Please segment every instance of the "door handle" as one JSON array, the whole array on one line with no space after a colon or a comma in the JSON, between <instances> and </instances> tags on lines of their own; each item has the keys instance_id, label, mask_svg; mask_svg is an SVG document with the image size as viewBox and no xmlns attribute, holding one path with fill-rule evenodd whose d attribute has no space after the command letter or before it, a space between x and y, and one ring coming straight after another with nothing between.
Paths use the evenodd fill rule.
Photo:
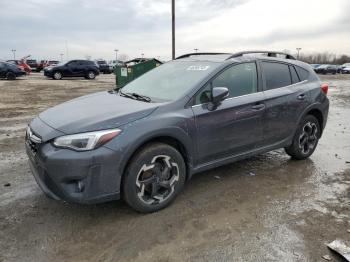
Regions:
<instances>
[{"instance_id":1,"label":"door handle","mask_svg":"<svg viewBox=\"0 0 350 262\"><path fill-rule=\"evenodd\" d=\"M304 100L306 97L306 95L304 94L300 94L297 98L300 100Z\"/></svg>"},{"instance_id":2,"label":"door handle","mask_svg":"<svg viewBox=\"0 0 350 262\"><path fill-rule=\"evenodd\" d=\"M257 111L265 109L265 105L263 104L258 104L256 105L255 105L251 107L253 110L257 110Z\"/></svg>"}]
</instances>

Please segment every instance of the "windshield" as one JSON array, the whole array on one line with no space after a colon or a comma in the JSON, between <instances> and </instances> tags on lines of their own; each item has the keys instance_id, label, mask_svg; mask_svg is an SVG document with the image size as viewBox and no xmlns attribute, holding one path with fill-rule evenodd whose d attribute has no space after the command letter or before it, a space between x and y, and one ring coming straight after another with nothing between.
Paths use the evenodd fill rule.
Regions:
<instances>
[{"instance_id":1,"label":"windshield","mask_svg":"<svg viewBox=\"0 0 350 262\"><path fill-rule=\"evenodd\" d=\"M137 94L149 97L154 101L172 101L179 98L191 89L207 75L215 69L220 64L212 62L187 62L173 61L164 64L139 77L122 88L122 93L137 93Z\"/></svg>"}]
</instances>

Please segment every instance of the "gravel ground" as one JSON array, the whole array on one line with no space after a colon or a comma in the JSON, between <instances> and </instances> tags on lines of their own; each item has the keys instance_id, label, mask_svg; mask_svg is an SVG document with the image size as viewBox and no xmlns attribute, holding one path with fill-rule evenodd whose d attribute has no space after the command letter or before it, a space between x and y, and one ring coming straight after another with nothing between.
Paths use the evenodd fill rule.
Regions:
<instances>
[{"instance_id":1,"label":"gravel ground","mask_svg":"<svg viewBox=\"0 0 350 262\"><path fill-rule=\"evenodd\" d=\"M78 96L98 91L111 89L114 85L113 75L101 75L96 80L70 79L57 81L46 79L40 74L33 74L20 80L12 81L0 80L0 261L324 261L322 256L329 254L334 262L341 260L328 250L325 244L339 238L348 241L350 234L350 75L324 76L322 81L330 83L329 94L331 105L328 122L323 136L315 152L310 159L303 161L293 161L281 149L196 175L186 186L184 191L171 206L157 213L143 215L136 213L121 201L86 206L54 201L47 198L38 187L30 173L24 149L24 137L25 127L35 115L49 107Z\"/></svg>"}]
</instances>

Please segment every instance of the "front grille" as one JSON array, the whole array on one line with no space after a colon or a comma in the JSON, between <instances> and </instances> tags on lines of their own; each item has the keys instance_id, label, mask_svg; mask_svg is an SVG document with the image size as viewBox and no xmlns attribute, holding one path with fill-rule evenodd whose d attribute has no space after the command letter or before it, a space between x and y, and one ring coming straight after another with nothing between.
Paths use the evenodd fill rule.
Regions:
<instances>
[{"instance_id":1,"label":"front grille","mask_svg":"<svg viewBox=\"0 0 350 262\"><path fill-rule=\"evenodd\" d=\"M41 142L41 138L33 133L29 126L28 127L26 133L25 139L30 149L34 154L37 153L39 147Z\"/></svg>"},{"instance_id":2,"label":"front grille","mask_svg":"<svg viewBox=\"0 0 350 262\"><path fill-rule=\"evenodd\" d=\"M27 138L26 137L26 142L28 145L30 149L34 154L37 153L39 146L39 144L34 142Z\"/></svg>"}]
</instances>

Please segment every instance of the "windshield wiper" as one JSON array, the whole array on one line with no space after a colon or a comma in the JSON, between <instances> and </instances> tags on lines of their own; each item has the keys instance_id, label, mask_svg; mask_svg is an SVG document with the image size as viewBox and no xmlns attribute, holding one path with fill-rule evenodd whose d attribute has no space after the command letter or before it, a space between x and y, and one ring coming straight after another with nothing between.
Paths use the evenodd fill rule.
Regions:
<instances>
[{"instance_id":1,"label":"windshield wiper","mask_svg":"<svg viewBox=\"0 0 350 262\"><path fill-rule=\"evenodd\" d=\"M150 97L142 95L135 93L123 93L120 89L120 95L126 97L146 102L150 102L152 101Z\"/></svg>"},{"instance_id":2,"label":"windshield wiper","mask_svg":"<svg viewBox=\"0 0 350 262\"><path fill-rule=\"evenodd\" d=\"M149 97L144 95L142 95L135 93L127 93L130 94L135 97L139 100L145 101L146 102L150 102L153 100Z\"/></svg>"}]
</instances>

